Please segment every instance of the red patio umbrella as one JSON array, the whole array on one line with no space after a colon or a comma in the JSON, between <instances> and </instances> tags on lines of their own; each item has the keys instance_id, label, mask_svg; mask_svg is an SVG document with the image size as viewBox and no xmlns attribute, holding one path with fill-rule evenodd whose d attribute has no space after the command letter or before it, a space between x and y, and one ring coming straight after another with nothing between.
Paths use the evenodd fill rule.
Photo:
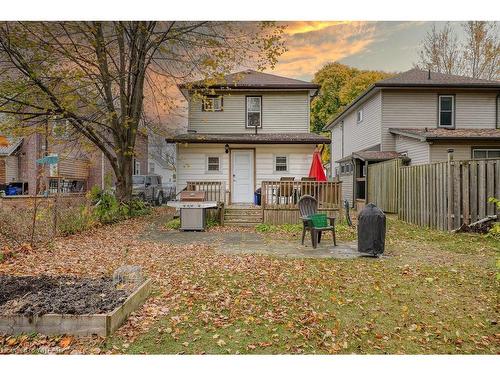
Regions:
<instances>
[{"instance_id":1,"label":"red patio umbrella","mask_svg":"<svg viewBox=\"0 0 500 375\"><path fill-rule=\"evenodd\" d=\"M312 162L309 173L309 177L315 177L317 181L327 181L327 178L322 164L321 157L319 151L314 151L313 155Z\"/></svg>"}]
</instances>

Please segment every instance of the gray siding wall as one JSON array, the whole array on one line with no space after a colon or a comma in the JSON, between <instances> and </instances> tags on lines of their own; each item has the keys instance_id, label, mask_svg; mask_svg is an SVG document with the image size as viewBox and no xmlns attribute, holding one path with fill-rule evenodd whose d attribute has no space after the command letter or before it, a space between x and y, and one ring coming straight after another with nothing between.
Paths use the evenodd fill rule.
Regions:
<instances>
[{"instance_id":1,"label":"gray siding wall","mask_svg":"<svg viewBox=\"0 0 500 375\"><path fill-rule=\"evenodd\" d=\"M353 152L367 149L381 144L381 111L382 97L380 91L358 106L344 118L344 138L343 151L341 136L342 132L340 122L332 130L332 167L335 168L339 165L335 162L343 157L350 155ZM363 109L363 121L357 124L357 110Z\"/></svg>"},{"instance_id":2,"label":"gray siding wall","mask_svg":"<svg viewBox=\"0 0 500 375\"><path fill-rule=\"evenodd\" d=\"M446 143L442 143L430 145L430 162L440 162L447 161L447 150L451 148L454 150L453 155L454 160L465 160L472 159L472 148L482 147L487 148L489 146L496 147L500 147L500 142L472 142L468 144Z\"/></svg>"},{"instance_id":3,"label":"gray siding wall","mask_svg":"<svg viewBox=\"0 0 500 375\"><path fill-rule=\"evenodd\" d=\"M347 175L343 175L339 177L339 178L342 183L342 194L343 200L348 200L348 201L352 207L353 203L353 174L349 174Z\"/></svg>"},{"instance_id":4,"label":"gray siding wall","mask_svg":"<svg viewBox=\"0 0 500 375\"><path fill-rule=\"evenodd\" d=\"M382 150L394 150L396 146L395 137L389 133L389 128L437 128L438 96L440 92L434 91L390 90L385 89L382 94ZM448 90L441 94L455 94L455 106L456 110L455 121L456 128L495 128L495 117L497 92L455 92Z\"/></svg>"},{"instance_id":5,"label":"gray siding wall","mask_svg":"<svg viewBox=\"0 0 500 375\"><path fill-rule=\"evenodd\" d=\"M396 147L395 150L401 153L406 152L408 156L411 160L411 165L424 164L430 162L430 153L429 144L412 138L401 136L395 136Z\"/></svg>"},{"instance_id":6,"label":"gray siding wall","mask_svg":"<svg viewBox=\"0 0 500 375\"><path fill-rule=\"evenodd\" d=\"M262 96L262 128L257 131L263 133L309 133L309 120L310 100L308 91L292 92L239 92L223 93L223 112L203 112L201 100L189 100L189 113L188 130L194 130L200 133L254 133L254 129L245 129L246 108L245 103L247 95L257 95Z\"/></svg>"}]
</instances>

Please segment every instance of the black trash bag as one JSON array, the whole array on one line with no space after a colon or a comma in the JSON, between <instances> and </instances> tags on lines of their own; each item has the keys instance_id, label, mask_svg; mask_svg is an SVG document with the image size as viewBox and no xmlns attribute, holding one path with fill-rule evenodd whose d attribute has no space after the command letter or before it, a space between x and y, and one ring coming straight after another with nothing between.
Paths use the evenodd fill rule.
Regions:
<instances>
[{"instance_id":1,"label":"black trash bag","mask_svg":"<svg viewBox=\"0 0 500 375\"><path fill-rule=\"evenodd\" d=\"M365 254L373 256L378 256L384 252L385 244L386 221L386 217L382 210L377 207L372 203L368 203L358 216L358 251Z\"/></svg>"}]
</instances>

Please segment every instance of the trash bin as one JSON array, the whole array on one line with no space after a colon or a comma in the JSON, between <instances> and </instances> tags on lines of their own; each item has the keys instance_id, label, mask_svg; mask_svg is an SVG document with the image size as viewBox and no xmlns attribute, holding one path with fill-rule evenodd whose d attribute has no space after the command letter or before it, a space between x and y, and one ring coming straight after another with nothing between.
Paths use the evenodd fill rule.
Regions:
<instances>
[{"instance_id":1,"label":"trash bin","mask_svg":"<svg viewBox=\"0 0 500 375\"><path fill-rule=\"evenodd\" d=\"M254 193L254 204L260 206L261 204L261 188L258 188Z\"/></svg>"},{"instance_id":2,"label":"trash bin","mask_svg":"<svg viewBox=\"0 0 500 375\"><path fill-rule=\"evenodd\" d=\"M17 188L14 186L8 186L6 189L6 195L8 196L12 196L17 195Z\"/></svg>"},{"instance_id":3,"label":"trash bin","mask_svg":"<svg viewBox=\"0 0 500 375\"><path fill-rule=\"evenodd\" d=\"M377 207L372 203L368 203L358 216L358 251L373 256L378 256L384 252L385 244L386 221L386 217L382 210Z\"/></svg>"}]
</instances>

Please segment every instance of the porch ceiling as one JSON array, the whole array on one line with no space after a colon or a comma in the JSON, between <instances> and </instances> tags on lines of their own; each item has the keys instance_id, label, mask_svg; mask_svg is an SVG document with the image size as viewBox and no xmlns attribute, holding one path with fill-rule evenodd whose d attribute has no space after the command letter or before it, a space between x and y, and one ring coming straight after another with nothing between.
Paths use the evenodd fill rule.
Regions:
<instances>
[{"instance_id":1,"label":"porch ceiling","mask_svg":"<svg viewBox=\"0 0 500 375\"><path fill-rule=\"evenodd\" d=\"M331 140L327 137L312 133L297 133L245 134L236 133L218 134L194 133L186 133L167 138L166 141L170 143L201 143L224 144L302 144L330 144Z\"/></svg>"}]
</instances>

